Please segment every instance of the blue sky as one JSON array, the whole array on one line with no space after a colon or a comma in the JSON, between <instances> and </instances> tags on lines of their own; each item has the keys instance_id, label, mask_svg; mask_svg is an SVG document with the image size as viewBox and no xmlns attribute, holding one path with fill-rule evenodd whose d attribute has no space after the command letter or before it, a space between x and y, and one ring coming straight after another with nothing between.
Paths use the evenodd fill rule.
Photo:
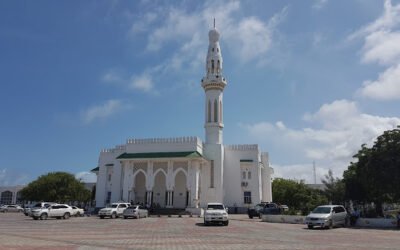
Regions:
<instances>
[{"instance_id":1,"label":"blue sky","mask_svg":"<svg viewBox=\"0 0 400 250\"><path fill-rule=\"evenodd\" d=\"M394 128L400 123L400 1L323 0L307 1L259 1L0 1L0 112L1 118L0 141L0 185L24 184L49 171L66 171L86 180L94 179L86 172L97 166L99 150L124 143L129 138L197 136L204 138L204 93L199 81L205 75L205 59L208 43L207 35L215 16L224 60L224 74L228 81L224 94L224 144L259 144L263 151L268 151L276 177L303 179L313 183L312 162L316 161L317 181L331 168L336 176L340 176L363 143L371 144L383 131Z\"/></svg>"}]
</instances>

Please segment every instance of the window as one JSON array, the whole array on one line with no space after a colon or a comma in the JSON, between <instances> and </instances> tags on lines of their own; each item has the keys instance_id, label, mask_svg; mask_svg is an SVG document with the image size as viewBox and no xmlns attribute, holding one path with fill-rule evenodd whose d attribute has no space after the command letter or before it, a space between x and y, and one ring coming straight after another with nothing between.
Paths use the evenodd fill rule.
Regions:
<instances>
[{"instance_id":1,"label":"window","mask_svg":"<svg viewBox=\"0 0 400 250\"><path fill-rule=\"evenodd\" d=\"M218 103L216 99L214 102L214 122L218 122Z\"/></svg>"},{"instance_id":2,"label":"window","mask_svg":"<svg viewBox=\"0 0 400 250\"><path fill-rule=\"evenodd\" d=\"M208 106L208 122L211 122L211 102L209 99Z\"/></svg>"},{"instance_id":3,"label":"window","mask_svg":"<svg viewBox=\"0 0 400 250\"><path fill-rule=\"evenodd\" d=\"M211 60L211 73L214 73L214 67L215 69L214 61L215 60Z\"/></svg>"},{"instance_id":4,"label":"window","mask_svg":"<svg viewBox=\"0 0 400 250\"><path fill-rule=\"evenodd\" d=\"M108 180L110 183L111 179L111 174L109 174L108 176Z\"/></svg>"},{"instance_id":5,"label":"window","mask_svg":"<svg viewBox=\"0 0 400 250\"><path fill-rule=\"evenodd\" d=\"M245 192L244 193L244 204L249 204L253 203L251 201L251 192L247 191Z\"/></svg>"},{"instance_id":6,"label":"window","mask_svg":"<svg viewBox=\"0 0 400 250\"><path fill-rule=\"evenodd\" d=\"M210 167L210 188L214 188L214 160L211 160Z\"/></svg>"},{"instance_id":7,"label":"window","mask_svg":"<svg viewBox=\"0 0 400 250\"><path fill-rule=\"evenodd\" d=\"M12 202L13 193L12 192L7 190L7 191L2 192L1 195L0 203L3 204L11 204Z\"/></svg>"},{"instance_id":8,"label":"window","mask_svg":"<svg viewBox=\"0 0 400 250\"><path fill-rule=\"evenodd\" d=\"M106 204L110 203L111 197L111 192L108 192L107 195L106 203L108 203Z\"/></svg>"},{"instance_id":9,"label":"window","mask_svg":"<svg viewBox=\"0 0 400 250\"><path fill-rule=\"evenodd\" d=\"M246 171L243 171L242 174L242 179L246 179Z\"/></svg>"},{"instance_id":10,"label":"window","mask_svg":"<svg viewBox=\"0 0 400 250\"><path fill-rule=\"evenodd\" d=\"M219 116L220 116L219 120L222 124L223 121L222 116L222 102L220 99L219 112Z\"/></svg>"},{"instance_id":11,"label":"window","mask_svg":"<svg viewBox=\"0 0 400 250\"><path fill-rule=\"evenodd\" d=\"M251 171L249 171L248 174L248 179L251 179Z\"/></svg>"}]
</instances>

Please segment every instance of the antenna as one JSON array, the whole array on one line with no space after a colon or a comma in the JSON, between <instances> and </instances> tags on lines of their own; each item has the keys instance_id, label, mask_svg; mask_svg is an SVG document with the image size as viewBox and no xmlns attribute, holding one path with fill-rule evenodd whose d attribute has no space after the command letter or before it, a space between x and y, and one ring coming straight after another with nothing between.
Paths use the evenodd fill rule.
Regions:
<instances>
[{"instance_id":1,"label":"antenna","mask_svg":"<svg viewBox=\"0 0 400 250\"><path fill-rule=\"evenodd\" d=\"M313 170L314 184L316 184L316 170L315 161L313 161Z\"/></svg>"}]
</instances>

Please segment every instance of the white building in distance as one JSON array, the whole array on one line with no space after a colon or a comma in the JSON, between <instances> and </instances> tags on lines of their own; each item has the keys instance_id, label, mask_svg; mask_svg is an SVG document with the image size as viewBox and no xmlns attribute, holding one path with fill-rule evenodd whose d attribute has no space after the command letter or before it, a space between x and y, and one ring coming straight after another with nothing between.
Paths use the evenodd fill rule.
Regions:
<instances>
[{"instance_id":1,"label":"white building in distance","mask_svg":"<svg viewBox=\"0 0 400 250\"><path fill-rule=\"evenodd\" d=\"M268 153L262 153L257 145L223 145L223 91L228 83L222 73L223 60L219 43L220 34L215 27L209 31L209 44L206 62L206 74L200 82L205 92L205 143L198 137L139 139L128 139L126 144L117 146L111 149L102 150L99 157L98 168L94 169L98 176L96 188L96 207L102 207L109 203L119 201L127 201L165 208L185 208L192 211L205 206L209 202L220 202L230 207L244 208L262 201L272 201L271 184L271 177L273 170L269 165Z\"/></svg>"}]
</instances>

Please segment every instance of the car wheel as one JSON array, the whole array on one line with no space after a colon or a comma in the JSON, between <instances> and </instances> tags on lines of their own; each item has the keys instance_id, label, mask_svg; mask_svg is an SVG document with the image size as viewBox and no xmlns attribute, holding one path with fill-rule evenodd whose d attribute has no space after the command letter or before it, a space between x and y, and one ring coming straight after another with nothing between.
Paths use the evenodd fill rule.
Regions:
<instances>
[{"instance_id":1,"label":"car wheel","mask_svg":"<svg viewBox=\"0 0 400 250\"><path fill-rule=\"evenodd\" d=\"M313 225L308 225L308 229L313 229Z\"/></svg>"},{"instance_id":2,"label":"car wheel","mask_svg":"<svg viewBox=\"0 0 400 250\"><path fill-rule=\"evenodd\" d=\"M262 219L262 214L260 213L258 217L260 218L258 219Z\"/></svg>"},{"instance_id":3,"label":"car wheel","mask_svg":"<svg viewBox=\"0 0 400 250\"><path fill-rule=\"evenodd\" d=\"M329 220L328 225L328 229L332 229L333 228L333 224L332 220Z\"/></svg>"},{"instance_id":4,"label":"car wheel","mask_svg":"<svg viewBox=\"0 0 400 250\"><path fill-rule=\"evenodd\" d=\"M250 219L253 219L253 215L249 215L251 214L248 215Z\"/></svg>"},{"instance_id":5,"label":"car wheel","mask_svg":"<svg viewBox=\"0 0 400 250\"><path fill-rule=\"evenodd\" d=\"M80 212L77 212L75 216L76 217L80 217L81 216Z\"/></svg>"},{"instance_id":6,"label":"car wheel","mask_svg":"<svg viewBox=\"0 0 400 250\"><path fill-rule=\"evenodd\" d=\"M208 226L210 224L208 222L204 220L204 226Z\"/></svg>"},{"instance_id":7,"label":"car wheel","mask_svg":"<svg viewBox=\"0 0 400 250\"><path fill-rule=\"evenodd\" d=\"M34 220L38 220L40 218L36 217L33 217Z\"/></svg>"},{"instance_id":8,"label":"car wheel","mask_svg":"<svg viewBox=\"0 0 400 250\"><path fill-rule=\"evenodd\" d=\"M124 219L127 219L127 216L123 216Z\"/></svg>"},{"instance_id":9,"label":"car wheel","mask_svg":"<svg viewBox=\"0 0 400 250\"><path fill-rule=\"evenodd\" d=\"M43 213L42 215L41 213L40 219L43 220L47 220L48 216L47 213Z\"/></svg>"},{"instance_id":10,"label":"car wheel","mask_svg":"<svg viewBox=\"0 0 400 250\"><path fill-rule=\"evenodd\" d=\"M104 219L104 216L100 216L100 219Z\"/></svg>"},{"instance_id":11,"label":"car wheel","mask_svg":"<svg viewBox=\"0 0 400 250\"><path fill-rule=\"evenodd\" d=\"M116 213L114 213L116 212L112 213L111 218L114 219L117 217Z\"/></svg>"},{"instance_id":12,"label":"car wheel","mask_svg":"<svg viewBox=\"0 0 400 250\"><path fill-rule=\"evenodd\" d=\"M70 218L70 214L69 213L65 213L63 217L65 219L69 219Z\"/></svg>"},{"instance_id":13,"label":"car wheel","mask_svg":"<svg viewBox=\"0 0 400 250\"><path fill-rule=\"evenodd\" d=\"M227 221L223 223L225 224L223 225L228 226L229 222L230 221Z\"/></svg>"}]
</instances>

